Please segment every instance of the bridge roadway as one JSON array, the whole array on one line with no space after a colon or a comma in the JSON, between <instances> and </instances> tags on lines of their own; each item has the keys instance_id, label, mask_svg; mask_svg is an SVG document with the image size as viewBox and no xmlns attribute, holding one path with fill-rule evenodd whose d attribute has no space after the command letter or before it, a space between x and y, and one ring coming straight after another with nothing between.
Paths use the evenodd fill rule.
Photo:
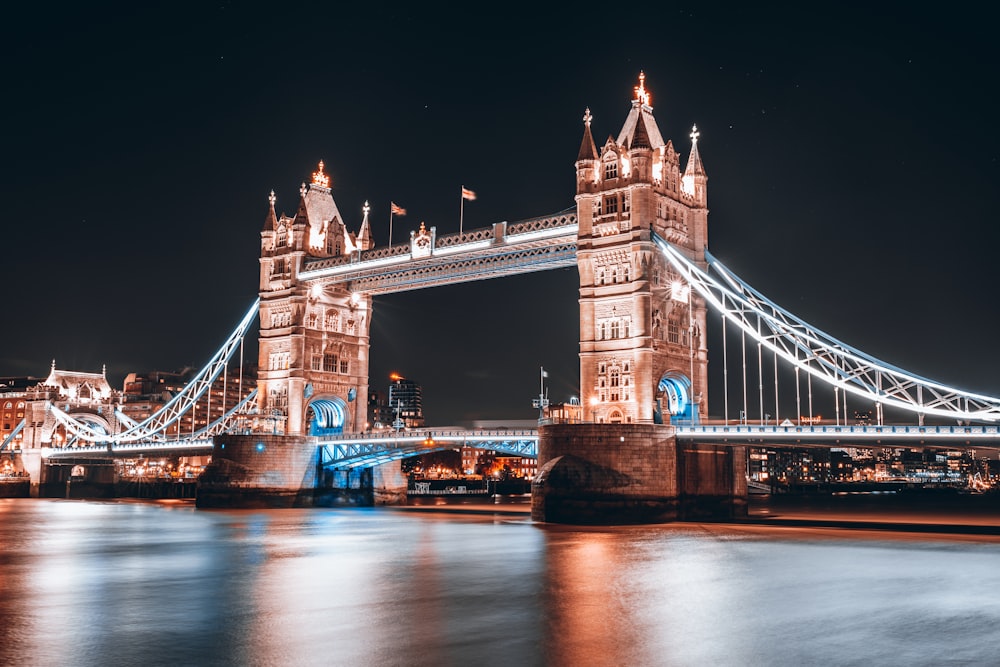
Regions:
<instances>
[{"instance_id":1,"label":"bridge roadway","mask_svg":"<svg viewBox=\"0 0 1000 667\"><path fill-rule=\"evenodd\" d=\"M990 425L793 425L706 424L694 426L675 425L675 435L680 440L760 447L920 447L1000 449L1000 426ZM339 468L368 467L416 455L457 448L465 445L525 457L537 457L538 429L516 430L488 430L445 427L321 437L316 438L323 466ZM207 455L212 453L212 439L193 440L161 440L138 443L85 446L46 450L44 455L51 458L70 457L122 457L169 455Z\"/></svg>"}]
</instances>

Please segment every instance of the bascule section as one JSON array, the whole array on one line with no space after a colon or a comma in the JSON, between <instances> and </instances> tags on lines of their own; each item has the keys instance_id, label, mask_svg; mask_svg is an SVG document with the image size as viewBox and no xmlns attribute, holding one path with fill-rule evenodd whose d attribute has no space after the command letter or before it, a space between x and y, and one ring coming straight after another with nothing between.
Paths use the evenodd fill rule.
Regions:
<instances>
[{"instance_id":1,"label":"bascule section","mask_svg":"<svg viewBox=\"0 0 1000 667\"><path fill-rule=\"evenodd\" d=\"M584 134L575 166L579 228L577 258L580 280L580 392L587 416L599 423L696 423L705 416L707 407L707 352L705 338L706 305L656 249L654 235L664 238L697 264L703 265L707 237L707 177L697 148L698 130L691 132L691 148L683 171L680 156L671 141L664 141L655 119L644 75L640 75L630 110L616 139L610 135L598 150L592 134L592 117L588 108L584 118Z\"/></svg>"}]
</instances>

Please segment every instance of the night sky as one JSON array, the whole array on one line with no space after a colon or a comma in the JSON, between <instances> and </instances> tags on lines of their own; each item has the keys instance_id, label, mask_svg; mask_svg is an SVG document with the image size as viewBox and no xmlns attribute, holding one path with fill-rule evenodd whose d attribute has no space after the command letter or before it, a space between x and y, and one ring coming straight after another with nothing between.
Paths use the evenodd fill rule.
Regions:
<instances>
[{"instance_id":1,"label":"night sky","mask_svg":"<svg viewBox=\"0 0 1000 667\"><path fill-rule=\"evenodd\" d=\"M537 4L380 8L378 3L190 3L38 5L2 27L5 68L2 199L7 210L0 249L6 276L0 327L0 375L45 375L53 358L63 370L101 371L118 387L127 372L204 366L257 296L259 240L272 188L279 213L295 214L299 186L324 159L339 209L355 232L367 199L377 245L387 243L390 200L409 210L392 222L397 243L422 222L443 234L458 231L461 185L479 195L465 206L465 229L553 213L574 204L574 164L589 106L598 145L623 126L641 69L661 132L686 158L694 122L708 178L710 249L719 259L774 301L854 347L925 377L1000 396L996 251L1000 141L994 96L1000 65L990 10L947 6L846 9L800 3L783 10L708 3L610 5L598 12L540 10ZM422 384L427 423L439 425L474 419L530 418L541 365L550 371L550 398L562 401L579 392L577 271L560 270L376 298L372 332L371 385L385 389L393 370Z\"/></svg>"}]
</instances>

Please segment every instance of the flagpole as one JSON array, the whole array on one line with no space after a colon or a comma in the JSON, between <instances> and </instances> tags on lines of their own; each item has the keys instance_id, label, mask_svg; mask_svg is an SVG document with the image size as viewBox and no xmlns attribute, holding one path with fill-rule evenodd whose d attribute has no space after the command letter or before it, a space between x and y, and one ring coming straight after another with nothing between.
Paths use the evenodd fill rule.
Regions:
<instances>
[{"instance_id":1,"label":"flagpole","mask_svg":"<svg viewBox=\"0 0 1000 667\"><path fill-rule=\"evenodd\" d=\"M463 231L464 207L464 203L465 199L464 192L464 184L460 188L460 237Z\"/></svg>"},{"instance_id":2,"label":"flagpole","mask_svg":"<svg viewBox=\"0 0 1000 667\"><path fill-rule=\"evenodd\" d=\"M388 246L391 246L392 222L393 218L393 213L392 202L390 202L389 231Z\"/></svg>"}]
</instances>

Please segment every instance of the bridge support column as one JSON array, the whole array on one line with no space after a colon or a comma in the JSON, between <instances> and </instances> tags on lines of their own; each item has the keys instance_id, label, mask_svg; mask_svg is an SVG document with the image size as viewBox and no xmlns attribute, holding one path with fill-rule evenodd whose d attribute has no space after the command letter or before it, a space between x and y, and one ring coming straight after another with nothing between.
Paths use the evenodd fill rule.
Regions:
<instances>
[{"instance_id":1,"label":"bridge support column","mask_svg":"<svg viewBox=\"0 0 1000 667\"><path fill-rule=\"evenodd\" d=\"M539 472L532 485L532 518L536 521L570 524L621 524L654 523L678 520L704 520L737 518L746 514L746 449L678 443L671 426L644 424L553 424L540 426L538 452Z\"/></svg>"},{"instance_id":2,"label":"bridge support column","mask_svg":"<svg viewBox=\"0 0 1000 667\"><path fill-rule=\"evenodd\" d=\"M308 507L314 505L319 466L319 449L314 439L307 436L256 434L240 435L226 434L214 438L212 460L197 481L196 508L255 508Z\"/></svg>"},{"instance_id":3,"label":"bridge support column","mask_svg":"<svg viewBox=\"0 0 1000 667\"><path fill-rule=\"evenodd\" d=\"M27 449L20 452L21 468L28 473L30 481L29 493L30 497L38 498L43 468L42 461L42 453L40 449Z\"/></svg>"},{"instance_id":4,"label":"bridge support column","mask_svg":"<svg viewBox=\"0 0 1000 667\"><path fill-rule=\"evenodd\" d=\"M321 467L318 439L310 436L272 435L259 434L227 435L215 437L212 460L197 482L196 506L200 508L265 508L392 504L404 501L406 496L406 480L397 461L366 469L340 470L326 470Z\"/></svg>"}]
</instances>

